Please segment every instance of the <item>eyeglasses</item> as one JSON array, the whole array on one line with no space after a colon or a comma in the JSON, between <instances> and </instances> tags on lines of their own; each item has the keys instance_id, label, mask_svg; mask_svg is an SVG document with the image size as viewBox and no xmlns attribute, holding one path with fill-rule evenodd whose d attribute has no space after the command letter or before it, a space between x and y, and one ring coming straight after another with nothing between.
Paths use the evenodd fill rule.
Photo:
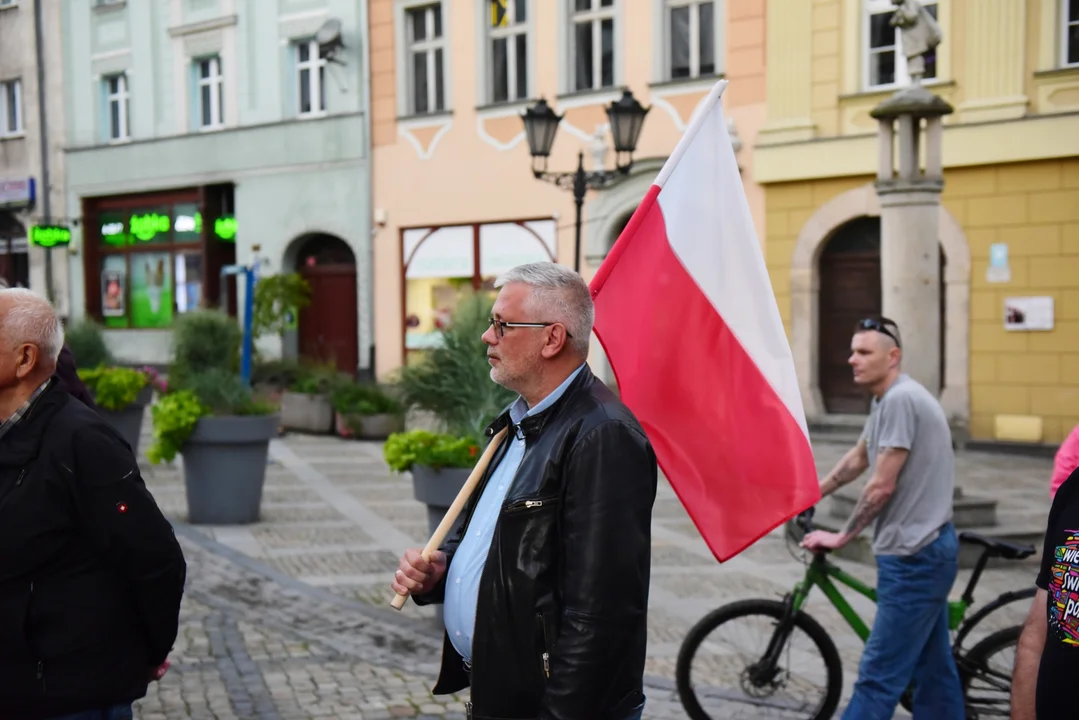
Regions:
<instances>
[{"instance_id":1,"label":"eyeglasses","mask_svg":"<svg viewBox=\"0 0 1079 720\"><path fill-rule=\"evenodd\" d=\"M555 324L550 322L546 323L509 322L498 320L493 317L489 317L489 322L491 326L495 328L496 334L500 339L504 337L505 333L505 328L524 327L533 327L535 328L551 326ZM567 338L574 337L567 331Z\"/></svg>"},{"instance_id":2,"label":"eyeglasses","mask_svg":"<svg viewBox=\"0 0 1079 720\"><path fill-rule=\"evenodd\" d=\"M857 330L870 330L880 332L893 339L898 347L902 347L898 335L898 327L895 322L887 318L868 318L860 321L857 326ZM888 326L895 328L895 333L888 329Z\"/></svg>"}]
</instances>

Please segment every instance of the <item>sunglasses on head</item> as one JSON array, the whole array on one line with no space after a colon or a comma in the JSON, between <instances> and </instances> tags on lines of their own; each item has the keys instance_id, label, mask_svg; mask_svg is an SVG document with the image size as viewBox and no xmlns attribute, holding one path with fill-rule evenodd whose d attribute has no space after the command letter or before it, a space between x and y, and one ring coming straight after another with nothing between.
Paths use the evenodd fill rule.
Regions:
<instances>
[{"instance_id":1,"label":"sunglasses on head","mask_svg":"<svg viewBox=\"0 0 1079 720\"><path fill-rule=\"evenodd\" d=\"M857 330L870 330L880 332L894 340L897 346L901 347L901 343L898 336L898 327L896 323L886 318L868 318L860 321L857 326ZM888 325L895 329L895 332L888 329Z\"/></svg>"}]
</instances>

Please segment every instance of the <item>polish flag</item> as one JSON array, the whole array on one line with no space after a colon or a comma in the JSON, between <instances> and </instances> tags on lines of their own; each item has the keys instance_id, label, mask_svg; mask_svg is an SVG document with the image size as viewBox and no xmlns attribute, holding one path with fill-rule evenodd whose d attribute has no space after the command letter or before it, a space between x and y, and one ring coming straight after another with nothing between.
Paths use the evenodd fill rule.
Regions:
<instances>
[{"instance_id":1,"label":"polish flag","mask_svg":"<svg viewBox=\"0 0 1079 720\"><path fill-rule=\"evenodd\" d=\"M719 98L727 82L721 79L711 91L590 284L595 304L595 331L609 359L624 401L642 424L656 452L660 466L713 553L722 563L818 501L821 495L792 356L747 203Z\"/></svg>"}]
</instances>

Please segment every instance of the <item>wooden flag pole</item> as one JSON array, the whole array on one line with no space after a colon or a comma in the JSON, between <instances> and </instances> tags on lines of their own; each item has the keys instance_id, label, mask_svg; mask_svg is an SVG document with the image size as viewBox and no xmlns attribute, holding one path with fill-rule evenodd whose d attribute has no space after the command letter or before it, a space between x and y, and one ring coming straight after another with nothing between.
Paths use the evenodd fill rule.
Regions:
<instances>
[{"instance_id":1,"label":"wooden flag pole","mask_svg":"<svg viewBox=\"0 0 1079 720\"><path fill-rule=\"evenodd\" d=\"M500 445L510 426L509 424L492 438L481 457L475 466L450 507L422 551L423 560L430 562L430 558L438 549L474 491L491 460L496 449ZM400 610L408 598L407 594L396 593L390 605L395 609Z\"/></svg>"}]
</instances>

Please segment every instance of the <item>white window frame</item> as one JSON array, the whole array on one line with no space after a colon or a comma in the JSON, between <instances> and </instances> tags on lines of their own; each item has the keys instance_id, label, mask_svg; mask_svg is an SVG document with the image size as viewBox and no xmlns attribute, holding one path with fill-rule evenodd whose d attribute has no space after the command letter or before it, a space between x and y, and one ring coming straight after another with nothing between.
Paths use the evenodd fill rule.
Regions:
<instances>
[{"instance_id":1,"label":"white window frame","mask_svg":"<svg viewBox=\"0 0 1079 720\"><path fill-rule=\"evenodd\" d=\"M903 52L899 28L894 28L895 78L892 83L874 85L870 83L871 51L870 46L870 16L886 12L894 13L897 8L890 0L862 0L862 32L860 46L860 52L862 60L862 89L866 91L884 90L910 84L910 79L906 58ZM936 5L939 23L942 0L917 0L924 6ZM937 66L938 78L923 78L924 82L931 83L939 79L941 63L938 50Z\"/></svg>"},{"instance_id":2,"label":"white window frame","mask_svg":"<svg viewBox=\"0 0 1079 720\"><path fill-rule=\"evenodd\" d=\"M617 88L620 81L621 57L619 37L622 25L620 15L620 0L614 0L610 6L600 7L600 0L591 0L591 10L577 12L575 0L564 0L567 14L567 58L568 64L566 76L567 88L568 93L609 92ZM585 23L592 23L593 57L593 75L591 88L577 89L576 82L577 51L576 44L576 26ZM601 22L607 19L612 20L613 34L613 56L612 83L608 86L602 86L602 37Z\"/></svg>"},{"instance_id":3,"label":"white window frame","mask_svg":"<svg viewBox=\"0 0 1079 720\"><path fill-rule=\"evenodd\" d=\"M0 137L7 137L20 136L25 132L22 108L21 79L15 78L7 80L0 81ZM15 127L8 127L7 123L11 108L8 104L9 97L13 98L15 122ZM9 88L14 88L13 94Z\"/></svg>"},{"instance_id":4,"label":"white window frame","mask_svg":"<svg viewBox=\"0 0 1079 720\"><path fill-rule=\"evenodd\" d=\"M298 117L317 117L325 115L324 96L323 89L324 77L327 60L322 55L319 44L315 39L294 41L296 77L296 111ZM303 111L302 83L300 79L304 70L308 70L310 76L309 87L311 94L310 100L311 110ZM305 46L308 50L308 59L303 61L300 57L300 49Z\"/></svg>"},{"instance_id":5,"label":"white window frame","mask_svg":"<svg viewBox=\"0 0 1079 720\"><path fill-rule=\"evenodd\" d=\"M400 31L402 54L399 64L399 76L402 80L403 92L401 114L405 116L416 116L437 115L447 112L450 106L449 85L449 56L448 52L446 0L439 1L424 0L400 4ZM415 90L412 84L413 72L413 53L424 52L427 57L427 111L417 111L415 103ZM425 26L433 29L434 13L439 13L441 37L419 41L413 41L411 14L421 9L426 12ZM436 50L442 50L442 69L443 107L437 109L437 82L435 62Z\"/></svg>"},{"instance_id":6,"label":"white window frame","mask_svg":"<svg viewBox=\"0 0 1079 720\"><path fill-rule=\"evenodd\" d=\"M117 74L108 75L102 78L105 88L107 135L110 142L122 142L130 139L130 91L128 85L128 75L125 71ZM115 102L119 104L118 121L118 135L113 135L112 120L112 105ZM111 88L112 79L117 79L117 90L114 94Z\"/></svg>"},{"instance_id":7,"label":"white window frame","mask_svg":"<svg viewBox=\"0 0 1079 720\"><path fill-rule=\"evenodd\" d=\"M526 19L524 23L517 22L504 28L492 28L490 22L490 0L479 0L480 36L482 44L479 57L483 59L480 68L480 81L484 91L483 98L487 104L509 105L526 102L535 94L534 59L534 14L536 7L534 0L524 0L526 8ZM528 85L526 94L517 98L520 89L516 87L518 65L523 60L517 57L515 42L507 42L507 50L510 98L503 101L494 99L494 72L493 41L502 38L513 40L519 35L525 35L526 55L523 61L526 65L525 79ZM509 0L510 6L515 9L515 0Z\"/></svg>"},{"instance_id":8,"label":"white window frame","mask_svg":"<svg viewBox=\"0 0 1079 720\"><path fill-rule=\"evenodd\" d=\"M18 0L0 0L0 9L4 9L13 8L18 5Z\"/></svg>"},{"instance_id":9,"label":"white window frame","mask_svg":"<svg viewBox=\"0 0 1079 720\"><path fill-rule=\"evenodd\" d=\"M195 59L196 73L196 83L198 114L198 126L201 131L209 131L223 128L225 124L223 102L224 78L220 55L214 55ZM209 87L210 103L210 124L204 124L203 89ZM208 63L211 73L208 77L202 77L202 66Z\"/></svg>"},{"instance_id":10,"label":"white window frame","mask_svg":"<svg viewBox=\"0 0 1079 720\"><path fill-rule=\"evenodd\" d=\"M702 77L714 77L724 74L725 39L724 28L725 6L724 0L656 0L656 26L659 32L654 39L658 50L657 63L657 81L662 82L690 82L701 78L700 66L699 27L699 5L705 2L713 2L713 34L714 72ZM690 76L683 78L673 78L671 64L671 37L670 10L673 8L690 6L690 59L691 71Z\"/></svg>"},{"instance_id":11,"label":"white window frame","mask_svg":"<svg viewBox=\"0 0 1079 720\"><path fill-rule=\"evenodd\" d=\"M1068 57L1069 49L1068 45L1069 39L1069 30L1071 26L1079 26L1079 21L1069 21L1069 0L1061 0L1060 5L1060 23L1061 29L1060 52L1060 65L1062 68L1079 67L1079 61L1070 63L1068 61Z\"/></svg>"}]
</instances>

